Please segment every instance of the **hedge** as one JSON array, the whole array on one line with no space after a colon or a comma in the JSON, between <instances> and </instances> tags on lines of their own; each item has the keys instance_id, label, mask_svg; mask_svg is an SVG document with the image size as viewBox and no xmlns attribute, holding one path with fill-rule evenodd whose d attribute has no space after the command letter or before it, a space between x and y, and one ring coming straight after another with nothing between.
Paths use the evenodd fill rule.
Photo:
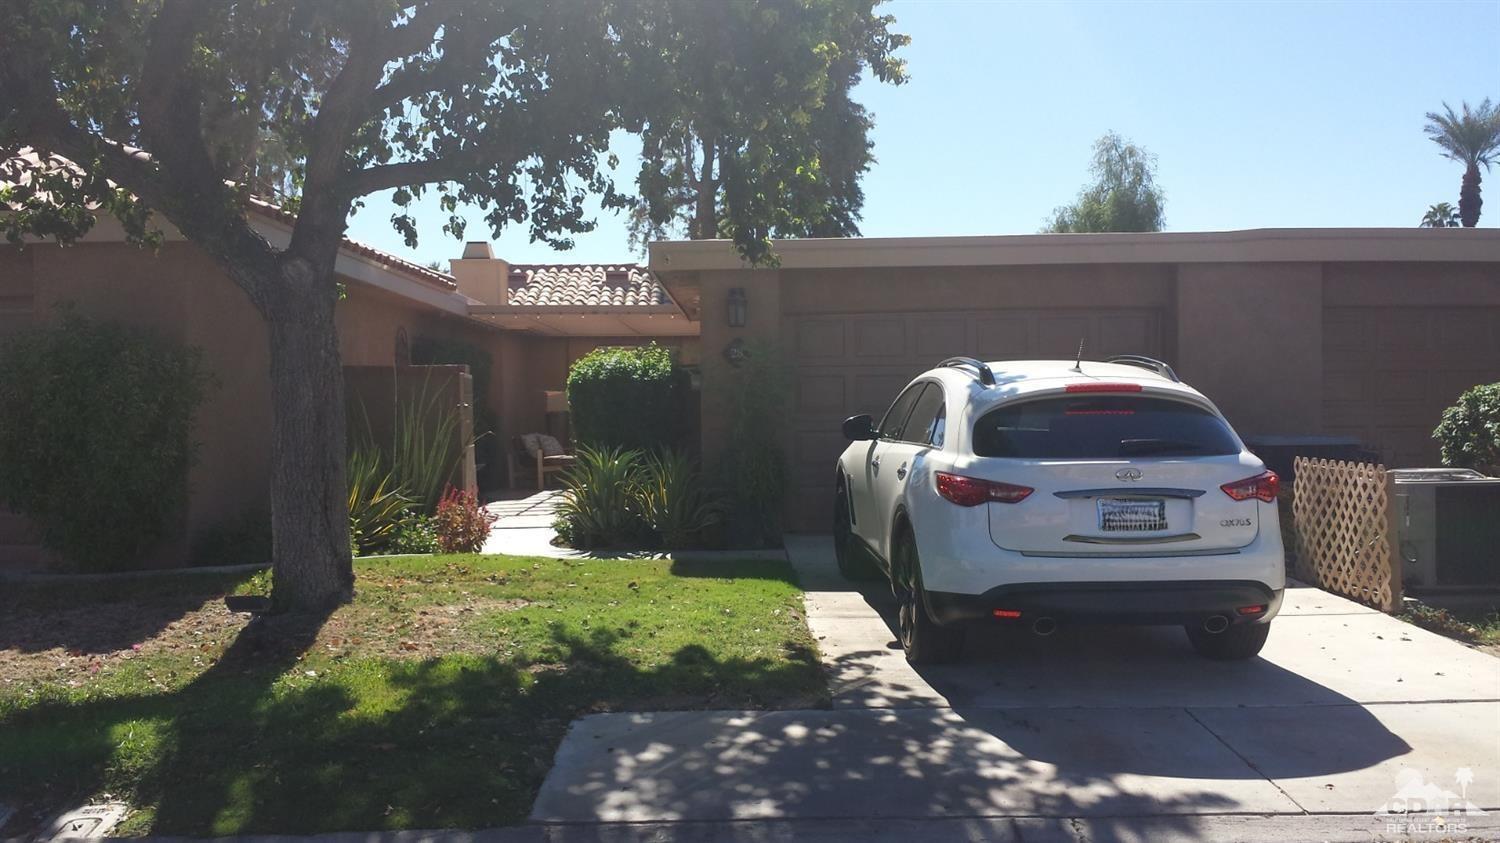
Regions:
<instances>
[{"instance_id":1,"label":"hedge","mask_svg":"<svg viewBox=\"0 0 1500 843\"><path fill-rule=\"evenodd\" d=\"M571 366L567 381L567 395L570 407L573 437L577 442L601 448L668 449L678 446L686 429L683 402L686 391L683 374L674 367L670 351L654 343L641 347L603 347L584 355Z\"/></svg>"},{"instance_id":2,"label":"hedge","mask_svg":"<svg viewBox=\"0 0 1500 843\"><path fill-rule=\"evenodd\" d=\"M192 437L193 417L211 381L198 350L141 329L89 320L65 311L57 323L25 330L0 345L0 481L0 502L36 523L42 543L78 570L105 571L138 567L159 543L178 534L188 497L188 473L197 453Z\"/></svg>"}]
</instances>

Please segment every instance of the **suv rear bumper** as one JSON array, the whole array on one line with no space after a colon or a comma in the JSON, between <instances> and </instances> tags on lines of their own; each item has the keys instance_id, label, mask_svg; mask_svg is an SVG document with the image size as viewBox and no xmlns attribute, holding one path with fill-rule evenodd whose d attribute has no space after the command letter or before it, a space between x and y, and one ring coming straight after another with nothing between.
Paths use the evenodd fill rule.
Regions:
<instances>
[{"instance_id":1,"label":"suv rear bumper","mask_svg":"<svg viewBox=\"0 0 1500 843\"><path fill-rule=\"evenodd\" d=\"M1218 614L1235 624L1267 621L1278 612L1284 591L1250 580L1212 580L1208 581L1063 582L1006 584L977 595L947 592L927 592L928 608L932 617L943 625L975 621L1005 622L1010 619L1028 624L1043 617L1062 623L1102 623L1144 625L1200 624ZM1019 618L997 620L994 612L998 609L1021 612ZM1265 611L1249 615L1239 614L1240 607L1265 606Z\"/></svg>"}]
</instances>

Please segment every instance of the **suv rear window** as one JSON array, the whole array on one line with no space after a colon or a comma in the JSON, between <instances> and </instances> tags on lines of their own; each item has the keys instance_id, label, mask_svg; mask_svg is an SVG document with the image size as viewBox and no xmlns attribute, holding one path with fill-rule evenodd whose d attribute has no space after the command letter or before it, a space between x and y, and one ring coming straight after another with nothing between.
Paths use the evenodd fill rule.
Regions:
<instances>
[{"instance_id":1,"label":"suv rear window","mask_svg":"<svg viewBox=\"0 0 1500 843\"><path fill-rule=\"evenodd\" d=\"M984 415L974 426L973 449L976 456L1016 458L1069 459L1149 457L1178 457L1237 454L1241 447L1224 421L1205 409L1178 401L1138 396L1082 395L1028 401L1002 407Z\"/></svg>"}]
</instances>

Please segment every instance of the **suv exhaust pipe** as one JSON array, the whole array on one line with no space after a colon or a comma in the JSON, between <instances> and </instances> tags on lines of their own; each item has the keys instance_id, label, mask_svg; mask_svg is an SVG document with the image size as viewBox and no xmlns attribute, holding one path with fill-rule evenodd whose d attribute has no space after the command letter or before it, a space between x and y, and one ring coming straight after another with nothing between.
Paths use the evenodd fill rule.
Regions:
<instances>
[{"instance_id":1,"label":"suv exhaust pipe","mask_svg":"<svg viewBox=\"0 0 1500 843\"><path fill-rule=\"evenodd\" d=\"M1057 623L1052 617L1042 617L1034 621L1031 627L1033 633L1040 637L1046 637L1057 631Z\"/></svg>"},{"instance_id":2,"label":"suv exhaust pipe","mask_svg":"<svg viewBox=\"0 0 1500 843\"><path fill-rule=\"evenodd\" d=\"M1229 627L1230 623L1229 618L1223 615L1214 615L1206 619L1203 623L1202 627L1204 631L1210 634L1218 634L1222 633Z\"/></svg>"}]
</instances>

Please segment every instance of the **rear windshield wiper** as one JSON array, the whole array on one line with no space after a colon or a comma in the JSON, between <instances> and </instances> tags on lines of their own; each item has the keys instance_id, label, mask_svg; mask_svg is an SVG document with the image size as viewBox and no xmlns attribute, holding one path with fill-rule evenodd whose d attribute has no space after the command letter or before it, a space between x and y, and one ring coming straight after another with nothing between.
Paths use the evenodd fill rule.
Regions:
<instances>
[{"instance_id":1,"label":"rear windshield wiper","mask_svg":"<svg viewBox=\"0 0 1500 843\"><path fill-rule=\"evenodd\" d=\"M1166 453L1173 452L1200 453L1210 450L1202 444L1183 440L1165 439L1127 439L1120 442L1119 451L1122 456Z\"/></svg>"}]
</instances>

